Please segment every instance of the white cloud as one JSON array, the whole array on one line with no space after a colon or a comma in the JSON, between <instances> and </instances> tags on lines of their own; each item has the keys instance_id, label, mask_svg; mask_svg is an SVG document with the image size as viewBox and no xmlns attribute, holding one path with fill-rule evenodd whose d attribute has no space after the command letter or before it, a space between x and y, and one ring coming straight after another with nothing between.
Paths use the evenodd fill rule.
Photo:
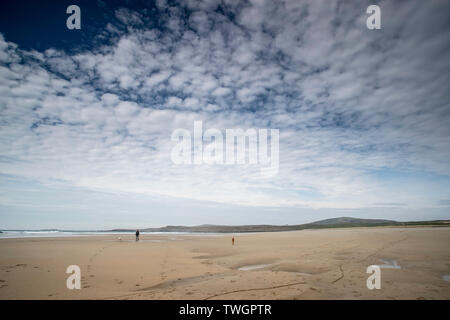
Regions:
<instances>
[{"instance_id":1,"label":"white cloud","mask_svg":"<svg viewBox=\"0 0 450 320\"><path fill-rule=\"evenodd\" d=\"M116 105L119 101L120 100L118 96L114 94L108 93L106 93L102 95L101 99L105 105L110 106Z\"/></svg>"},{"instance_id":2,"label":"white cloud","mask_svg":"<svg viewBox=\"0 0 450 320\"><path fill-rule=\"evenodd\" d=\"M151 87L155 86L168 79L171 74L171 72L169 71L162 71L164 72L154 74L146 80L146 85L150 87Z\"/></svg>"},{"instance_id":3,"label":"white cloud","mask_svg":"<svg viewBox=\"0 0 450 320\"><path fill-rule=\"evenodd\" d=\"M117 42L71 56L54 48L43 53L23 50L0 35L0 142L1 152L0 173L44 181L56 180L94 190L107 190L254 206L275 206L301 208L364 208L375 203L405 203L407 208L431 207L450 194L450 140L449 91L448 26L438 18L433 26L418 21L426 21L428 16L441 16L447 5L413 1L407 5L382 2L384 29L379 33L370 33L364 26L364 10L345 3L314 1L286 1L282 7L271 1L251 1L245 9L230 1L224 8L236 14L237 22L215 11L218 3L192 1L184 5L197 9L187 20L176 7L160 13L160 20L169 31L147 29L140 14L123 9L116 13L117 20L130 27L125 34L111 27ZM257 166L174 166L170 159L171 146L170 135L175 128L192 129L194 120L203 120L204 128L280 128L280 172L270 180L261 178ZM158 7L168 8L167 3L158 0Z\"/></svg>"},{"instance_id":4,"label":"white cloud","mask_svg":"<svg viewBox=\"0 0 450 320\"><path fill-rule=\"evenodd\" d=\"M214 96L224 96L231 93L231 90L228 88L221 87L216 89L212 92L213 97Z\"/></svg>"}]
</instances>

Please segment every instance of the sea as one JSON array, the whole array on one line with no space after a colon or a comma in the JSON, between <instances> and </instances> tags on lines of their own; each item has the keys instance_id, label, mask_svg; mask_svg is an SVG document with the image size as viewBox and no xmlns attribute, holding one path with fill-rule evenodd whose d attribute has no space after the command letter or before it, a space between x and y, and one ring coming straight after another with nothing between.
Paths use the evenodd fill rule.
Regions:
<instances>
[{"instance_id":1,"label":"sea","mask_svg":"<svg viewBox=\"0 0 450 320\"><path fill-rule=\"evenodd\" d=\"M35 238L48 237L69 237L92 236L117 235L130 235L134 236L135 232L133 231L128 232L126 231L115 232L113 231L86 231L72 230L68 231L62 230L0 230L0 239L5 238L30 238L37 237ZM142 232L141 230L140 235L185 235L208 236L222 236L226 234L220 233L211 233L189 232Z\"/></svg>"}]
</instances>

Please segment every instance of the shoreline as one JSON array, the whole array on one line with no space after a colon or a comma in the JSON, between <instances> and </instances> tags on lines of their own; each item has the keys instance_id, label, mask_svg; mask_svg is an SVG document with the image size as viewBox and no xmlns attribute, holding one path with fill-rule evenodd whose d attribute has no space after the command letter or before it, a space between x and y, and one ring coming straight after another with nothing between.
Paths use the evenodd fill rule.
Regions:
<instances>
[{"instance_id":1,"label":"shoreline","mask_svg":"<svg viewBox=\"0 0 450 320\"><path fill-rule=\"evenodd\" d=\"M221 236L246 235L271 233L284 233L306 231L311 230L341 230L364 229L396 228L399 229L422 228L450 228L450 224L440 224L436 225L422 225L392 226L365 226L343 227L332 227L310 228L295 230L262 231L252 231L246 232L242 231L230 232L180 232L176 231L156 232L150 232L140 231L141 235L164 235L168 236L173 235L211 236ZM0 240L7 239L45 238L59 238L82 237L111 236L134 236L135 232L114 232L102 231L98 232L92 231L60 231L54 232L19 230L1 230L0 236Z\"/></svg>"}]
</instances>

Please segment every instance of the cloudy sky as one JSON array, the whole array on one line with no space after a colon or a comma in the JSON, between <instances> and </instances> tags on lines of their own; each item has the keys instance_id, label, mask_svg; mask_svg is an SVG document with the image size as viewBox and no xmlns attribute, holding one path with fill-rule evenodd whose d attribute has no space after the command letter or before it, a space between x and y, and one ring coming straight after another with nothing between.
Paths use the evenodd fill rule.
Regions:
<instances>
[{"instance_id":1,"label":"cloudy sky","mask_svg":"<svg viewBox=\"0 0 450 320\"><path fill-rule=\"evenodd\" d=\"M170 224L293 224L340 216L410 220L450 219L450 2L442 0L428 1L320 1L210 0L169 1L161 0L156 2L134 1L11 1L0 6L0 228L82 228L146 227ZM275 128L280 130L278 175L270 177L262 176L257 165L174 165L171 160L171 134L176 127L193 131L194 120L202 120L204 129L251 128ZM66 9L72 3L81 7L81 30L68 30ZM381 30L368 30L366 9L372 3L381 7Z\"/></svg>"}]
</instances>

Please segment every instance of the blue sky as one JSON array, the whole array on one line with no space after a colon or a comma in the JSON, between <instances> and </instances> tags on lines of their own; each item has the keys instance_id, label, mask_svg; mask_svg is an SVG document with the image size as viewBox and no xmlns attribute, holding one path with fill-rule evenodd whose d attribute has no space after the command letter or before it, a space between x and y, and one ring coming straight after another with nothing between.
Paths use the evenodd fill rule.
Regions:
<instances>
[{"instance_id":1,"label":"blue sky","mask_svg":"<svg viewBox=\"0 0 450 320\"><path fill-rule=\"evenodd\" d=\"M293 224L340 216L410 220L450 219L450 10L448 1L237 1L223 0L193 1L161 1L13 1L0 4L0 228L71 228L90 229L159 226L169 224ZM178 128L193 130L194 120L203 120L203 128L275 128L280 130L280 163L278 175L263 178L254 165L174 165L171 160L171 133ZM366 7L376 2L382 9L382 30L366 29ZM81 9L81 30L67 30L66 7L76 3Z\"/></svg>"}]
</instances>

